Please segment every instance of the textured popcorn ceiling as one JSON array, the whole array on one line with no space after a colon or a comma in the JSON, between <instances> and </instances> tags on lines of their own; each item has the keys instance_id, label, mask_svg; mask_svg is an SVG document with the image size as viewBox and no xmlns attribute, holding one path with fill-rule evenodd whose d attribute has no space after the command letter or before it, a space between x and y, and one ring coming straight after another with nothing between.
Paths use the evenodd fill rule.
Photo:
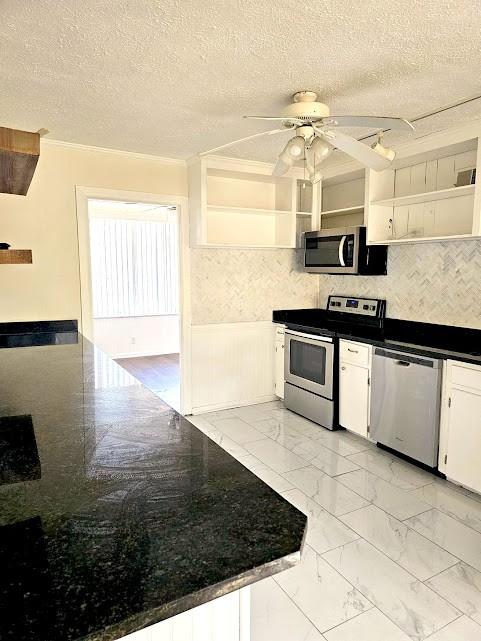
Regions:
<instances>
[{"instance_id":1,"label":"textured popcorn ceiling","mask_svg":"<svg viewBox=\"0 0 481 641\"><path fill-rule=\"evenodd\" d=\"M276 114L288 102L293 91L314 88L331 107L332 113L395 115L413 117L481 92L481 6L478 0L426 0L411 2L395 0L329 0L304 3L297 0L49 0L2 0L0 7L0 125L32 130L47 127L53 139L185 159L197 152L270 127L268 123L250 122L240 119L244 113ZM272 161L289 134L231 148L224 154ZM419 124L422 133L481 117L481 100Z\"/></svg>"}]
</instances>

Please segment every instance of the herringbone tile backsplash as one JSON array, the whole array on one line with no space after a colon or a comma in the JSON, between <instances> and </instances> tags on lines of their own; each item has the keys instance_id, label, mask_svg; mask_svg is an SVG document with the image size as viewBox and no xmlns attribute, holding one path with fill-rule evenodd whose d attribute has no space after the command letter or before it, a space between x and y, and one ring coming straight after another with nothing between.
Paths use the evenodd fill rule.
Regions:
<instances>
[{"instance_id":1,"label":"herringbone tile backsplash","mask_svg":"<svg viewBox=\"0 0 481 641\"><path fill-rule=\"evenodd\" d=\"M394 246L389 247L388 275L376 277L346 276L319 276L302 272L301 252L289 250L192 249L192 310L193 324L270 320L273 309L325 307L329 294L362 295L386 299L388 317L444 324L481 328L481 240Z\"/></svg>"},{"instance_id":2,"label":"herringbone tile backsplash","mask_svg":"<svg viewBox=\"0 0 481 641\"><path fill-rule=\"evenodd\" d=\"M191 275L192 323L196 325L250 321L271 320L273 309L302 308L318 307L319 276L303 273L301 264L302 254L294 250L286 249L230 249L210 248L206 249L194 248L191 253Z\"/></svg>"},{"instance_id":3,"label":"herringbone tile backsplash","mask_svg":"<svg viewBox=\"0 0 481 641\"><path fill-rule=\"evenodd\" d=\"M481 329L481 240L467 240L454 242L418 244L390 247L388 255L388 275L375 277L347 276L320 276L320 307L325 306L329 294L367 296L387 299L387 315L393 318L442 324L470 327Z\"/></svg>"}]
</instances>

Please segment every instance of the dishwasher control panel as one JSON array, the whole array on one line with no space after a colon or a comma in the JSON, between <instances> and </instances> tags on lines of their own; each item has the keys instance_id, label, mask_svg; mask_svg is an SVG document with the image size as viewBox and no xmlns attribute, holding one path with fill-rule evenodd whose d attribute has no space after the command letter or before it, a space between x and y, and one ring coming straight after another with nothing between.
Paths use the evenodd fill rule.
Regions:
<instances>
[{"instance_id":1,"label":"dishwasher control panel","mask_svg":"<svg viewBox=\"0 0 481 641\"><path fill-rule=\"evenodd\" d=\"M376 318L384 318L385 312L385 301L380 299L372 299L353 297L330 295L328 301L327 309L331 312L340 312L365 316Z\"/></svg>"}]
</instances>

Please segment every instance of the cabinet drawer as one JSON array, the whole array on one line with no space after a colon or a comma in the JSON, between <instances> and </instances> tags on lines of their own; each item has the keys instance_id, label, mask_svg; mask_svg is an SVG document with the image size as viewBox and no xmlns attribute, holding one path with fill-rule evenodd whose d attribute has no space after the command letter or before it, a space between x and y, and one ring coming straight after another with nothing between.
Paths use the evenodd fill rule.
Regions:
<instances>
[{"instance_id":1,"label":"cabinet drawer","mask_svg":"<svg viewBox=\"0 0 481 641\"><path fill-rule=\"evenodd\" d=\"M451 372L451 383L454 385L465 387L481 391L481 368L474 368L457 365L453 365Z\"/></svg>"},{"instance_id":2,"label":"cabinet drawer","mask_svg":"<svg viewBox=\"0 0 481 641\"><path fill-rule=\"evenodd\" d=\"M369 345L362 344L355 342L344 340L340 340L340 361L366 367L370 367L370 349Z\"/></svg>"}]
</instances>

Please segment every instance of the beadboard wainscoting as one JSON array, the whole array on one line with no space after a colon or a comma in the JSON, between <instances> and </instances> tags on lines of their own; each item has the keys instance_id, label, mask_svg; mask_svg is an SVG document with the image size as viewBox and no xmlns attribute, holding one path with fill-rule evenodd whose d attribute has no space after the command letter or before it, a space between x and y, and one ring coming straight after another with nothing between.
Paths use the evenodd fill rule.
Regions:
<instances>
[{"instance_id":1,"label":"beadboard wainscoting","mask_svg":"<svg viewBox=\"0 0 481 641\"><path fill-rule=\"evenodd\" d=\"M321 275L319 279L320 293L319 305L325 307L329 294L383 298L387 299L387 315L392 318L481 329L481 240L465 240L454 242L417 244L401 246L390 246L388 254L388 274L384 276Z\"/></svg>"},{"instance_id":2,"label":"beadboard wainscoting","mask_svg":"<svg viewBox=\"0 0 481 641\"><path fill-rule=\"evenodd\" d=\"M271 321L227 323L192 326L192 413L196 414L214 410L265 402L275 399L274 390L274 327Z\"/></svg>"}]
</instances>

